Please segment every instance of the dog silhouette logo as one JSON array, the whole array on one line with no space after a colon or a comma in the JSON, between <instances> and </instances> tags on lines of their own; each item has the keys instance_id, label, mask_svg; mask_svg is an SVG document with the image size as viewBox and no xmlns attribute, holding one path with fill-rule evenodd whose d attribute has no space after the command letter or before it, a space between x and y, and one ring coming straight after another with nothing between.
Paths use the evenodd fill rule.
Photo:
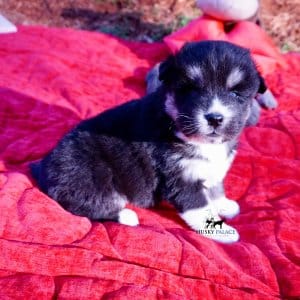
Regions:
<instances>
[{"instance_id":1,"label":"dog silhouette logo","mask_svg":"<svg viewBox=\"0 0 300 300\"><path fill-rule=\"evenodd\" d=\"M210 211L208 211L206 216L207 217L203 219L203 229L199 229L197 232L200 234L218 241L225 242L230 242L234 240L236 235L238 238L238 235L234 228L231 227L226 224L225 221L220 219L214 212Z\"/></svg>"},{"instance_id":2,"label":"dog silhouette logo","mask_svg":"<svg viewBox=\"0 0 300 300\"><path fill-rule=\"evenodd\" d=\"M224 222L223 220L214 220L214 217L212 217L207 219L206 220L205 229L211 228L212 229L216 229L216 226L219 226L219 229L222 229L222 226Z\"/></svg>"}]
</instances>

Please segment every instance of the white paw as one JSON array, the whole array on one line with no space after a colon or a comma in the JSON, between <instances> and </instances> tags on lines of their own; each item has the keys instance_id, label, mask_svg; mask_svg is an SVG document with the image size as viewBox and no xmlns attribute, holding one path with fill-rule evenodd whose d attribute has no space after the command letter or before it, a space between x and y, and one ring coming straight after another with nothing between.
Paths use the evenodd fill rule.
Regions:
<instances>
[{"instance_id":1,"label":"white paw","mask_svg":"<svg viewBox=\"0 0 300 300\"><path fill-rule=\"evenodd\" d=\"M135 226L139 224L139 220L137 215L134 211L130 209L124 208L119 212L118 221L119 223L130 226Z\"/></svg>"},{"instance_id":2,"label":"white paw","mask_svg":"<svg viewBox=\"0 0 300 300\"><path fill-rule=\"evenodd\" d=\"M239 204L235 201L227 199L226 197L221 197L223 198L217 199L213 202L217 211L219 215L229 219L234 217L239 214L240 210Z\"/></svg>"},{"instance_id":3,"label":"white paw","mask_svg":"<svg viewBox=\"0 0 300 300\"><path fill-rule=\"evenodd\" d=\"M193 229L198 233L210 239L223 243L231 243L235 242L239 240L239 235L236 229L228 225L216 214L215 209L210 206L205 206L207 207L192 209L188 210L180 214L183 220ZM227 199L226 199L228 201L232 201Z\"/></svg>"},{"instance_id":4,"label":"white paw","mask_svg":"<svg viewBox=\"0 0 300 300\"><path fill-rule=\"evenodd\" d=\"M222 243L233 243L238 241L239 239L239 235L238 231L234 228L230 226L225 223L222 223L222 226L216 226L216 228L212 228L198 231L198 233L208 238L216 241Z\"/></svg>"},{"instance_id":5,"label":"white paw","mask_svg":"<svg viewBox=\"0 0 300 300\"><path fill-rule=\"evenodd\" d=\"M205 228L206 220L211 217L213 213L210 207L206 206L207 207L191 209L184 212L180 214L181 217L193 230L198 231Z\"/></svg>"}]
</instances>

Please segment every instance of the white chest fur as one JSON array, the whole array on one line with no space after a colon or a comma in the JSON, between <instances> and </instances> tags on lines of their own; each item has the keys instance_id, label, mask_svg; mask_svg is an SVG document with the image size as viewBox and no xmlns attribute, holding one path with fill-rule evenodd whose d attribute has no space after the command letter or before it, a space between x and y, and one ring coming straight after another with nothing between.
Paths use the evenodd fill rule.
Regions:
<instances>
[{"instance_id":1,"label":"white chest fur","mask_svg":"<svg viewBox=\"0 0 300 300\"><path fill-rule=\"evenodd\" d=\"M196 154L202 157L189 159L184 158L179 161L180 168L182 169L182 173L183 179L187 182L194 182L200 180L204 181L204 184L207 188L215 186L218 183L222 182L230 166L234 156L234 154L228 155L228 149L226 144L200 144L195 147Z\"/></svg>"}]
</instances>

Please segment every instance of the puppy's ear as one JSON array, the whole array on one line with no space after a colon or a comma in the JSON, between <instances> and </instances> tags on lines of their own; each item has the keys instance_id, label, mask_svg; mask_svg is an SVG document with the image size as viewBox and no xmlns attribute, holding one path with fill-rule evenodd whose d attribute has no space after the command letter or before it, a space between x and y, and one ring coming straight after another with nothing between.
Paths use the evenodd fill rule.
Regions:
<instances>
[{"instance_id":1,"label":"puppy's ear","mask_svg":"<svg viewBox=\"0 0 300 300\"><path fill-rule=\"evenodd\" d=\"M259 73L259 80L260 82L258 92L260 94L264 94L266 92L267 88L265 81L261 75Z\"/></svg>"},{"instance_id":2,"label":"puppy's ear","mask_svg":"<svg viewBox=\"0 0 300 300\"><path fill-rule=\"evenodd\" d=\"M174 76L176 73L176 68L175 57L172 55L170 55L167 59L160 64L159 69L159 80L166 83L171 82L174 77Z\"/></svg>"},{"instance_id":3,"label":"puppy's ear","mask_svg":"<svg viewBox=\"0 0 300 300\"><path fill-rule=\"evenodd\" d=\"M259 88L257 94L255 98L261 107L268 109L273 109L277 107L278 105L277 101L272 93L268 88L262 76L259 73L259 77L260 83Z\"/></svg>"}]
</instances>

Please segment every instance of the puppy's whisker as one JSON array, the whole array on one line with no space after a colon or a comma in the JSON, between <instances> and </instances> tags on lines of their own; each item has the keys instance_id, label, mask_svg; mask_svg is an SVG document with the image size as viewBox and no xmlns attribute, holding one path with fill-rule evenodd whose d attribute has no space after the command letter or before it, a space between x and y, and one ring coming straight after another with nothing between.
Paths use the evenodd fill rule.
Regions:
<instances>
[{"instance_id":1,"label":"puppy's whisker","mask_svg":"<svg viewBox=\"0 0 300 300\"><path fill-rule=\"evenodd\" d=\"M191 117L182 113L180 113L177 115L184 117L190 118Z\"/></svg>"},{"instance_id":2,"label":"puppy's whisker","mask_svg":"<svg viewBox=\"0 0 300 300\"><path fill-rule=\"evenodd\" d=\"M183 120L182 121L188 122L187 121L191 122L194 120L190 117L186 117L182 118L184 117L178 117Z\"/></svg>"},{"instance_id":3,"label":"puppy's whisker","mask_svg":"<svg viewBox=\"0 0 300 300\"><path fill-rule=\"evenodd\" d=\"M197 129L196 127L189 127L191 128L187 127L183 127L184 130L186 131L190 131L194 132L198 130Z\"/></svg>"},{"instance_id":4,"label":"puppy's whisker","mask_svg":"<svg viewBox=\"0 0 300 300\"><path fill-rule=\"evenodd\" d=\"M193 123L182 123L183 127L188 128L197 128L197 126Z\"/></svg>"},{"instance_id":5,"label":"puppy's whisker","mask_svg":"<svg viewBox=\"0 0 300 300\"><path fill-rule=\"evenodd\" d=\"M182 120L180 121L184 124L188 124L189 126L189 124L194 125L195 122L191 120Z\"/></svg>"},{"instance_id":6,"label":"puppy's whisker","mask_svg":"<svg viewBox=\"0 0 300 300\"><path fill-rule=\"evenodd\" d=\"M191 120L193 119L189 116L182 114L178 114L178 117L181 118L186 118L187 120Z\"/></svg>"},{"instance_id":7,"label":"puppy's whisker","mask_svg":"<svg viewBox=\"0 0 300 300\"><path fill-rule=\"evenodd\" d=\"M184 128L184 133L190 135L191 134L195 134L198 130L195 128L190 129Z\"/></svg>"},{"instance_id":8,"label":"puppy's whisker","mask_svg":"<svg viewBox=\"0 0 300 300\"><path fill-rule=\"evenodd\" d=\"M193 122L181 122L183 126L188 127L197 127L195 123Z\"/></svg>"}]
</instances>

